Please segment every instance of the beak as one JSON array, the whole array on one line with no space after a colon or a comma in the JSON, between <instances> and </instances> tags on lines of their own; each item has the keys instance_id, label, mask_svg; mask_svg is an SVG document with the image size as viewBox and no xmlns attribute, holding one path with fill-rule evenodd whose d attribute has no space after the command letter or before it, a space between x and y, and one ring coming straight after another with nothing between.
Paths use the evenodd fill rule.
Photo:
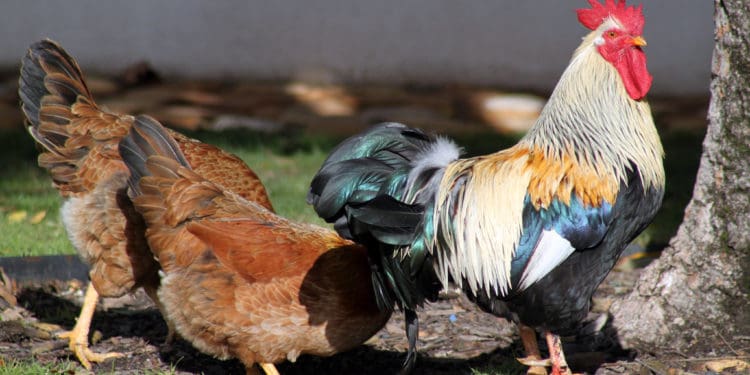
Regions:
<instances>
[{"instance_id":1,"label":"beak","mask_svg":"<svg viewBox=\"0 0 750 375\"><path fill-rule=\"evenodd\" d=\"M645 39L641 36L636 36L631 39L631 43L635 46L641 47L646 46L647 46L647 43Z\"/></svg>"}]
</instances>

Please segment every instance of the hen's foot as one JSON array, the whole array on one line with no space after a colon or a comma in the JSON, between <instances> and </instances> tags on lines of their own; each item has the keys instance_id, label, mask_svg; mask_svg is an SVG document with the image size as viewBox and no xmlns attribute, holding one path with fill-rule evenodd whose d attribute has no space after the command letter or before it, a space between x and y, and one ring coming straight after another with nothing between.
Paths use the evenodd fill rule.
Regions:
<instances>
[{"instance_id":1,"label":"hen's foot","mask_svg":"<svg viewBox=\"0 0 750 375\"><path fill-rule=\"evenodd\" d=\"M60 333L56 336L60 338L69 340L69 348L76 356L82 365L87 369L91 370L91 362L102 362L112 358L123 357L122 353L96 353L90 350L88 344L88 336L92 318L99 296L97 292L91 284L89 283L85 296L80 315L73 330Z\"/></svg>"},{"instance_id":2,"label":"hen's foot","mask_svg":"<svg viewBox=\"0 0 750 375\"><path fill-rule=\"evenodd\" d=\"M107 353L94 353L88 346L88 333L84 334L72 330L58 334L58 338L69 339L69 348L75 355L83 367L90 370L92 362L97 363L103 362L110 359L116 358L120 358L124 356L122 353L113 352Z\"/></svg>"}]
</instances>

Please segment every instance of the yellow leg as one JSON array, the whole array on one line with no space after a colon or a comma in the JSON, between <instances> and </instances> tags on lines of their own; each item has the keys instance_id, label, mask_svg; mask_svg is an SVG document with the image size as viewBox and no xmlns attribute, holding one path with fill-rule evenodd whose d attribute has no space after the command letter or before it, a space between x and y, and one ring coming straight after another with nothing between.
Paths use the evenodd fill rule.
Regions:
<instances>
[{"instance_id":1,"label":"yellow leg","mask_svg":"<svg viewBox=\"0 0 750 375\"><path fill-rule=\"evenodd\" d=\"M99 295L91 283L89 283L81 311L73 330L61 333L57 337L69 339L69 347L74 353L83 366L87 369L91 369L91 362L102 362L108 359L122 357L122 353L95 353L90 350L88 344L88 337L91 321L95 310Z\"/></svg>"},{"instance_id":2,"label":"yellow leg","mask_svg":"<svg viewBox=\"0 0 750 375\"><path fill-rule=\"evenodd\" d=\"M267 375L280 375L280 374L273 363L259 363L259 365Z\"/></svg>"},{"instance_id":3,"label":"yellow leg","mask_svg":"<svg viewBox=\"0 0 750 375\"><path fill-rule=\"evenodd\" d=\"M518 324L519 331L526 355L526 357L519 359L520 362L528 366L527 375L547 375L547 372L544 361L542 361L540 352L538 347L536 333L532 328L522 324Z\"/></svg>"}]
</instances>

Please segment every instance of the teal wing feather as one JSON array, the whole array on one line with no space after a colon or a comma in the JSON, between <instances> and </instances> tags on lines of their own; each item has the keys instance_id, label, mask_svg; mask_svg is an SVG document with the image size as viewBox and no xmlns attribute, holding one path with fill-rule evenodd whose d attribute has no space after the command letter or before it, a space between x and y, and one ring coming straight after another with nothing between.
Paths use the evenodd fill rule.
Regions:
<instances>
[{"instance_id":1,"label":"teal wing feather","mask_svg":"<svg viewBox=\"0 0 750 375\"><path fill-rule=\"evenodd\" d=\"M433 298L441 288L432 268L425 235L430 235L432 218L431 209L436 189L436 177L441 175L444 165L424 161L435 156L434 147L441 142L437 138L396 123L384 123L376 126L361 134L344 141L332 151L312 181L308 195L308 203L312 204L317 214L333 225L341 235L367 245L370 252L370 260L374 270L373 281L381 306L392 306L395 301L399 306L414 309L426 299ZM458 148L446 148L458 156Z\"/></svg>"}]
</instances>

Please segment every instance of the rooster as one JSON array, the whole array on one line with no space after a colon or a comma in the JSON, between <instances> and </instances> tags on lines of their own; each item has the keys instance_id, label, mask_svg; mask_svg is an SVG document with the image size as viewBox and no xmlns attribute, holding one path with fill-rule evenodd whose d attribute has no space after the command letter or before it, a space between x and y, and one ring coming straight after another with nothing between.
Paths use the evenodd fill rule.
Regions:
<instances>
[{"instance_id":1,"label":"rooster","mask_svg":"<svg viewBox=\"0 0 750 375\"><path fill-rule=\"evenodd\" d=\"M258 370L253 365L258 362L268 375L277 373L273 364L287 359L293 361L302 353L324 356L350 349L362 343L383 327L390 316L390 309L380 309L375 303L366 250L361 246L344 239L329 229L289 221L205 178L192 168L177 144L159 123L138 116L129 136L122 139L119 150L131 173L130 190L136 210L143 215L147 227L146 238L164 273L158 293L168 320L174 322L177 332L200 350L220 358L237 357L245 364L249 374Z\"/></svg>"},{"instance_id":2,"label":"rooster","mask_svg":"<svg viewBox=\"0 0 750 375\"><path fill-rule=\"evenodd\" d=\"M405 366L412 366L418 321L413 309L431 298L450 281L459 284L480 306L497 314L507 314L521 324L522 340L536 358L536 336L523 328L530 326L544 333L550 351L549 361L525 361L532 364L551 364L553 374L569 374L558 335L576 331L589 309L591 295L612 268L625 246L649 224L660 206L664 190L663 150L645 97L652 82L642 47L647 44L641 35L644 22L642 7L626 6L625 2L589 0L590 7L576 11L581 24L592 31L583 39L533 127L515 146L489 155L460 159L460 150L453 142L395 123L382 124L343 142L333 150L311 182L308 200L321 218L333 223L340 234L369 246L376 295L384 308L394 302L406 312L410 348Z\"/></svg>"},{"instance_id":3,"label":"rooster","mask_svg":"<svg viewBox=\"0 0 750 375\"><path fill-rule=\"evenodd\" d=\"M156 292L159 282L158 272L159 266L146 244L144 222L126 195L128 170L118 153L118 143L128 132L136 119L132 116L112 113L98 107L95 103L76 61L54 41L45 40L32 44L22 61L19 91L23 111L29 124L28 131L41 147L39 165L49 171L55 186L64 200L61 210L62 220L70 240L85 261L91 265L90 278L81 312L73 330L59 335L69 340L69 346L84 367L91 369L91 362L100 362L109 358L118 357L119 353L102 354L91 351L88 346L88 334L91 321L99 297L118 297L142 287L161 308ZM189 138L171 130L179 148L196 171L227 188L267 208L272 208L264 187L253 171L248 168L242 160L215 147ZM171 342L173 329L168 321L169 331L166 342Z\"/></svg>"}]
</instances>

